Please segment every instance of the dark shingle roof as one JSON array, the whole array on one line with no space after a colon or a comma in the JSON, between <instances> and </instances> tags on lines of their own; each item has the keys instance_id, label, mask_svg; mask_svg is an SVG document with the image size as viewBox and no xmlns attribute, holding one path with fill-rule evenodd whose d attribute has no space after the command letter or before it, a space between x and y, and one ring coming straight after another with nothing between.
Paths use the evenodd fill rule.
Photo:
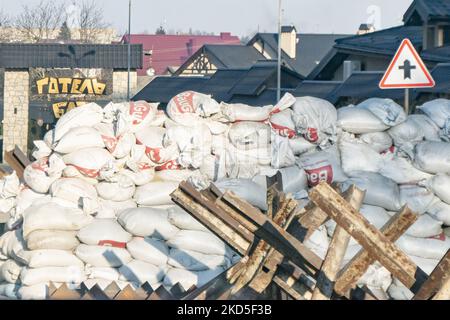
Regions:
<instances>
[{"instance_id":1,"label":"dark shingle roof","mask_svg":"<svg viewBox=\"0 0 450 320\"><path fill-rule=\"evenodd\" d=\"M374 97L382 98L401 99L404 95L404 89L399 89L383 90L379 88L379 84L384 74L383 72L355 72L339 86L336 89L331 95L332 100L336 101L340 98L347 97L364 99Z\"/></svg>"},{"instance_id":2,"label":"dark shingle roof","mask_svg":"<svg viewBox=\"0 0 450 320\"><path fill-rule=\"evenodd\" d=\"M331 97L331 93L339 86L343 83L342 82L336 81L304 81L293 91L293 95L297 97L310 96L328 100L331 102L335 102Z\"/></svg>"},{"instance_id":3,"label":"dark shingle roof","mask_svg":"<svg viewBox=\"0 0 450 320\"><path fill-rule=\"evenodd\" d=\"M32 68L36 67L49 68L99 68L126 69L128 64L128 45L116 44L109 45L103 44L38 44L4 43L0 45L0 67L7 68ZM142 56L142 45L131 45L131 69L138 69L142 68L143 59Z\"/></svg>"},{"instance_id":4,"label":"dark shingle roof","mask_svg":"<svg viewBox=\"0 0 450 320\"><path fill-rule=\"evenodd\" d=\"M432 75L436 83L435 87L431 88L427 88L419 89L420 92L439 93L443 93L450 94L450 76L449 78L450 70L450 63L441 63L443 64L438 64L431 72Z\"/></svg>"},{"instance_id":5,"label":"dark shingle roof","mask_svg":"<svg viewBox=\"0 0 450 320\"><path fill-rule=\"evenodd\" d=\"M205 45L204 49L206 53L212 53L207 57L219 68L231 68L235 69L242 68L249 68L253 65L259 60L264 60L265 58L262 54L257 51L254 47L242 45Z\"/></svg>"},{"instance_id":6,"label":"dark shingle roof","mask_svg":"<svg viewBox=\"0 0 450 320\"><path fill-rule=\"evenodd\" d=\"M400 26L362 35L349 37L340 39L336 41L335 48L339 49L352 50L356 51L387 55L393 55L399 47L402 40L408 37L417 49L421 49L422 45L423 34L422 27L414 26Z\"/></svg>"},{"instance_id":7,"label":"dark shingle roof","mask_svg":"<svg viewBox=\"0 0 450 320\"><path fill-rule=\"evenodd\" d=\"M131 99L134 101L145 100L145 101L154 102L168 103L172 97L182 92L191 90L199 92L202 92L202 85L209 79L202 77L168 77L160 76L162 77L157 77L153 80Z\"/></svg>"},{"instance_id":8,"label":"dark shingle roof","mask_svg":"<svg viewBox=\"0 0 450 320\"><path fill-rule=\"evenodd\" d=\"M347 36L349 35L337 34L304 34L300 33L296 35L299 41L297 45L296 59L292 59L283 51L282 55L285 62L291 69L304 76L307 76L327 54L332 48L336 40ZM273 52L277 53L278 41L278 34L274 33L258 33L248 44L253 44L259 37L264 41L265 45L270 47ZM276 60L276 56L271 58Z\"/></svg>"},{"instance_id":9,"label":"dark shingle roof","mask_svg":"<svg viewBox=\"0 0 450 320\"><path fill-rule=\"evenodd\" d=\"M417 12L423 20L428 21L434 19L450 18L450 0L415 0L408 9L405 14L403 20L406 24L412 18L415 12Z\"/></svg>"}]
</instances>

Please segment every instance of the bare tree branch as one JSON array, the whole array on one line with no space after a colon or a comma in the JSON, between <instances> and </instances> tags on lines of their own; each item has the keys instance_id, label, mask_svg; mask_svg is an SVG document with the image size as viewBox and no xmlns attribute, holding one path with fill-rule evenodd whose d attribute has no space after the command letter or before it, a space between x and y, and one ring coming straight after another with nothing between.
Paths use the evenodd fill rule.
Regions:
<instances>
[{"instance_id":1,"label":"bare tree branch","mask_svg":"<svg viewBox=\"0 0 450 320\"><path fill-rule=\"evenodd\" d=\"M10 16L2 9L0 9L0 41L4 42L8 42L12 40L12 36L11 29L12 24Z\"/></svg>"},{"instance_id":2,"label":"bare tree branch","mask_svg":"<svg viewBox=\"0 0 450 320\"><path fill-rule=\"evenodd\" d=\"M110 25L104 21L103 10L94 0L85 0L80 3L79 21L78 21L80 29L80 41L85 43L89 43L98 42L102 40L101 38L105 31Z\"/></svg>"},{"instance_id":3,"label":"bare tree branch","mask_svg":"<svg viewBox=\"0 0 450 320\"><path fill-rule=\"evenodd\" d=\"M38 4L34 6L23 5L23 11L17 18L15 22L18 32L22 34L23 41L38 42L48 39L53 39L58 32L65 18L65 13L63 4L58 5L53 1L46 1L43 0Z\"/></svg>"}]
</instances>

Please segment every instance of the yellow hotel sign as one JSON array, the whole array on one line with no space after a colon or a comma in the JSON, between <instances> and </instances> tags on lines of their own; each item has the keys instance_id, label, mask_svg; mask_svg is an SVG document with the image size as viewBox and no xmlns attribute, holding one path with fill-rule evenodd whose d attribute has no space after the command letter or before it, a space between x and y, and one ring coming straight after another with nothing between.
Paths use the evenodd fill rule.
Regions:
<instances>
[{"instance_id":1,"label":"yellow hotel sign","mask_svg":"<svg viewBox=\"0 0 450 320\"><path fill-rule=\"evenodd\" d=\"M38 94L55 94L82 95L82 94L89 95L103 95L106 88L106 84L101 82L94 78L61 78L47 77L36 81L37 90Z\"/></svg>"}]
</instances>

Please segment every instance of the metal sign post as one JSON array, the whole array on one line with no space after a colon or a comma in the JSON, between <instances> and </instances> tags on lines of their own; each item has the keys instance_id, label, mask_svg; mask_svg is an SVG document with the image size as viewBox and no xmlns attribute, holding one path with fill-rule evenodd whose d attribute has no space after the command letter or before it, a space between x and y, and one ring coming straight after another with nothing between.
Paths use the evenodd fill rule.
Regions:
<instances>
[{"instance_id":1,"label":"metal sign post","mask_svg":"<svg viewBox=\"0 0 450 320\"><path fill-rule=\"evenodd\" d=\"M406 88L405 91L405 102L404 107L405 105L405 111L408 116L409 112L409 108L410 100L409 88Z\"/></svg>"}]
</instances>

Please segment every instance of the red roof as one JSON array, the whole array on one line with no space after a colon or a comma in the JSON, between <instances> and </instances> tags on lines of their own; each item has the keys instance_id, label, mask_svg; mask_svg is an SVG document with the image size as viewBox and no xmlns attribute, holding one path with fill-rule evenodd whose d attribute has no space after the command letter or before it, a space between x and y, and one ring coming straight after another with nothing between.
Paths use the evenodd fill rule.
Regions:
<instances>
[{"instance_id":1,"label":"red roof","mask_svg":"<svg viewBox=\"0 0 450 320\"><path fill-rule=\"evenodd\" d=\"M151 67L155 70L156 74L159 75L166 73L168 67L172 66L179 67L193 54L205 44L239 44L241 40L236 36L232 36L231 33L222 33L219 35L160 35L138 34L131 34L131 44L142 44L145 52L152 50L152 56L148 56L144 55L143 62L144 68L138 71L138 76L146 75L146 71ZM122 39L121 43L127 43L128 35L125 35Z\"/></svg>"}]
</instances>

